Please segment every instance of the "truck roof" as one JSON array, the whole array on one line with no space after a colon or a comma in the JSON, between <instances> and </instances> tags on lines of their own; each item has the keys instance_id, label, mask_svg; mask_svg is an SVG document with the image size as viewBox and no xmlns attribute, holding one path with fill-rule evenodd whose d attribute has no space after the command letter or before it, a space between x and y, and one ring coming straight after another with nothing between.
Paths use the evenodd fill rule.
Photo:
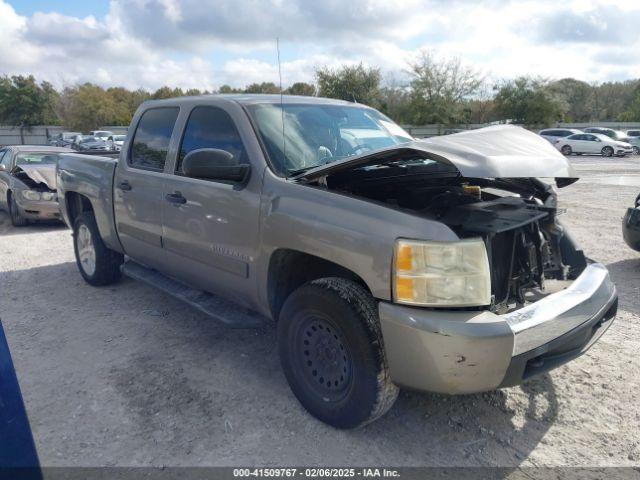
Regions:
<instances>
[{"instance_id":1,"label":"truck roof","mask_svg":"<svg viewBox=\"0 0 640 480\"><path fill-rule=\"evenodd\" d=\"M158 100L151 100L144 102L144 106L165 105L180 105L203 104L225 102L232 102L245 105L260 104L285 103L289 104L293 103L306 104L327 104L352 106L357 104L341 100L321 97L304 96L271 94L207 94L209 95L187 96Z\"/></svg>"}]
</instances>

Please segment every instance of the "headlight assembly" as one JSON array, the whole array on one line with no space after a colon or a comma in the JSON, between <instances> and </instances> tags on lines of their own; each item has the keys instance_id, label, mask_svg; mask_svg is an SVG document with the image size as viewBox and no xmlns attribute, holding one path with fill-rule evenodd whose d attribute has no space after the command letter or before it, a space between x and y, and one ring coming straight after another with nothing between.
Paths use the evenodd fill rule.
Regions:
<instances>
[{"instance_id":1,"label":"headlight assembly","mask_svg":"<svg viewBox=\"0 0 640 480\"><path fill-rule=\"evenodd\" d=\"M37 201L41 200L41 193L36 191L30 190L23 190L22 193L23 198L27 200L33 201Z\"/></svg>"},{"instance_id":2,"label":"headlight assembly","mask_svg":"<svg viewBox=\"0 0 640 480\"><path fill-rule=\"evenodd\" d=\"M491 301L491 285L489 263L486 248L482 239L475 238L451 242L440 242L405 240L400 239L396 243L394 259L393 292L395 302L405 304L436 307L464 307L489 305Z\"/></svg>"},{"instance_id":3,"label":"headlight assembly","mask_svg":"<svg viewBox=\"0 0 640 480\"><path fill-rule=\"evenodd\" d=\"M55 193L51 192L42 192L41 195L42 200L47 201L52 201L55 199L56 195Z\"/></svg>"}]
</instances>

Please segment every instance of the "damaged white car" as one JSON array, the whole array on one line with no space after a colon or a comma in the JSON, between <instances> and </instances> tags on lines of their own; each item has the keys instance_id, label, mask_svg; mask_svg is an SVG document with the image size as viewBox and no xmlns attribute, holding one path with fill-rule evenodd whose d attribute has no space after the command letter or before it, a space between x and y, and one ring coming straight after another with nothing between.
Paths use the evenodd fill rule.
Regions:
<instances>
[{"instance_id":1,"label":"damaged white car","mask_svg":"<svg viewBox=\"0 0 640 480\"><path fill-rule=\"evenodd\" d=\"M42 220L56 220L60 218L56 188L55 172L59 154L65 152L73 152L66 148L34 146L10 146L0 150L0 208L8 212L13 226L25 226L29 221Z\"/></svg>"}]
</instances>

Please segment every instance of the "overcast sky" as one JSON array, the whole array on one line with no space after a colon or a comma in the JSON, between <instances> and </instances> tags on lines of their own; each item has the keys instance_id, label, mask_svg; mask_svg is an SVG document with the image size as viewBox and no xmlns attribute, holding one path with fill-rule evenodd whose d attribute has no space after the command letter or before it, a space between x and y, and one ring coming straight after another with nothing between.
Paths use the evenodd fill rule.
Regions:
<instances>
[{"instance_id":1,"label":"overcast sky","mask_svg":"<svg viewBox=\"0 0 640 480\"><path fill-rule=\"evenodd\" d=\"M552 78L575 77L591 82L640 78L640 0L475 0L109 0L0 0L0 74L32 74L59 87L89 80L104 86L155 89L162 85L214 89L225 83L241 87L253 82L278 81L275 39L280 37L283 84L312 80L315 66L362 62L381 67L385 76L402 80L407 61L421 49L433 50L439 56L457 56L491 78L510 78L527 73Z\"/></svg>"}]
</instances>

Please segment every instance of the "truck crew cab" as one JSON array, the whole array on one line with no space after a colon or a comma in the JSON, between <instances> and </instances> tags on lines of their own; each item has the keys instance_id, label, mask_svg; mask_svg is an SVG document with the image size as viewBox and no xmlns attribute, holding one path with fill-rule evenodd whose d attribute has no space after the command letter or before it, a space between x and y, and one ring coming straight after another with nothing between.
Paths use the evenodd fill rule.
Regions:
<instances>
[{"instance_id":1,"label":"truck crew cab","mask_svg":"<svg viewBox=\"0 0 640 480\"><path fill-rule=\"evenodd\" d=\"M354 428L382 416L392 405L400 387L454 394L477 392L518 384L530 376L555 367L585 352L614 321L618 297L605 267L586 258L557 218L556 189L578 180L567 160L545 140L516 126L498 126L417 142L386 116L364 105L320 98L264 95L211 95L146 102L136 111L119 159L63 153L57 169L58 194L64 220L72 228L76 258L81 275L93 286L115 283L122 273L151 284L229 325L248 326L265 321L276 322L279 358L292 391L307 410L322 421L339 428Z\"/></svg>"}]
</instances>

